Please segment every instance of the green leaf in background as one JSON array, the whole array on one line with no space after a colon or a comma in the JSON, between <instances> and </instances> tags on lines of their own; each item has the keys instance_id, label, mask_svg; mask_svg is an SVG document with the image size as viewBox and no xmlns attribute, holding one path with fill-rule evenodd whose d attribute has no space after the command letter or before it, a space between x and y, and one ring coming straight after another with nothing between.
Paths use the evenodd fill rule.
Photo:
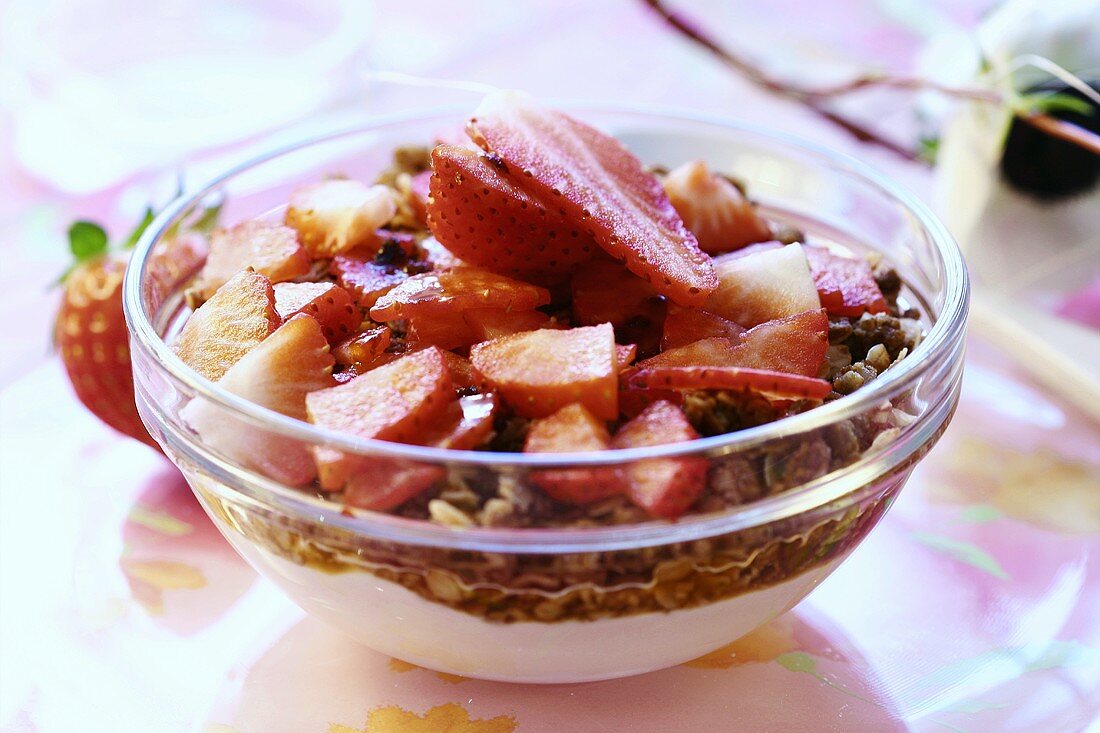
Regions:
<instances>
[{"instance_id":1,"label":"green leaf in background","mask_svg":"<svg viewBox=\"0 0 1100 733\"><path fill-rule=\"evenodd\" d=\"M935 164L938 155L940 143L940 138L935 136L923 136L918 140L920 158L931 165Z\"/></svg>"},{"instance_id":2,"label":"green leaf in background","mask_svg":"<svg viewBox=\"0 0 1100 733\"><path fill-rule=\"evenodd\" d=\"M107 234L103 228L97 224L87 221L76 221L70 226L68 233L70 250L77 262L82 262L105 254L108 249L108 239Z\"/></svg>"},{"instance_id":3,"label":"green leaf in background","mask_svg":"<svg viewBox=\"0 0 1100 733\"><path fill-rule=\"evenodd\" d=\"M205 208L202 214L193 224L190 229L203 233L209 233L218 223L222 209L224 205L224 199L215 204Z\"/></svg>"},{"instance_id":4,"label":"green leaf in background","mask_svg":"<svg viewBox=\"0 0 1100 733\"><path fill-rule=\"evenodd\" d=\"M189 534L195 529L192 525L177 518L165 512L145 507L137 503L131 510L128 516L128 521L152 530L164 535L176 537Z\"/></svg>"},{"instance_id":5,"label":"green leaf in background","mask_svg":"<svg viewBox=\"0 0 1100 733\"><path fill-rule=\"evenodd\" d=\"M1070 94L1062 93L1040 93L1022 95L1017 102L1019 108L1026 112L1055 115L1059 113L1074 113L1091 117L1095 112L1095 107L1091 102Z\"/></svg>"},{"instance_id":6,"label":"green leaf in background","mask_svg":"<svg viewBox=\"0 0 1100 733\"><path fill-rule=\"evenodd\" d=\"M922 532L914 532L911 537L916 541L936 551L946 555L958 561L979 569L1001 580L1007 580L1011 578L994 557L984 550L970 543L939 535Z\"/></svg>"},{"instance_id":7,"label":"green leaf in background","mask_svg":"<svg viewBox=\"0 0 1100 733\"><path fill-rule=\"evenodd\" d=\"M133 248L144 232L153 221L156 215L152 207L147 206L142 218L134 230L129 235L121 247L127 250Z\"/></svg>"}]
</instances>

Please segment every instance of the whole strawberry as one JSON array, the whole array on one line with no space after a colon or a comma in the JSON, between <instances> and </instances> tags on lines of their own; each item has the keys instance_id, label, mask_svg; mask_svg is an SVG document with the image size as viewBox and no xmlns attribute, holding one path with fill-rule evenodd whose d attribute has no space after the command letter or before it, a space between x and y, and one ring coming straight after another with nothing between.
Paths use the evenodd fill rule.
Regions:
<instances>
[{"instance_id":1,"label":"whole strawberry","mask_svg":"<svg viewBox=\"0 0 1100 733\"><path fill-rule=\"evenodd\" d=\"M106 232L94 223L79 220L69 228L70 248L76 262L63 277L64 293L55 326L55 343L77 397L97 417L115 430L160 450L141 422L135 403L128 333L124 318L121 286L131 248L153 217L152 211L147 211L143 221L119 248L111 251ZM159 289L169 289L194 272L205 257L205 236L191 232L170 237L154 252L150 270L155 276L175 281L155 283Z\"/></svg>"}]
</instances>

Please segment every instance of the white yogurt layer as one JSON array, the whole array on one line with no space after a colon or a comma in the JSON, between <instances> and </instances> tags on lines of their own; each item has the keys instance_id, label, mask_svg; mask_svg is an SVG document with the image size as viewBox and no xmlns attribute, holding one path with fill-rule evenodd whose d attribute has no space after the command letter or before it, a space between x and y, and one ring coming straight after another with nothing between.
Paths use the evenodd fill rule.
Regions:
<instances>
[{"instance_id":1,"label":"white yogurt layer","mask_svg":"<svg viewBox=\"0 0 1100 733\"><path fill-rule=\"evenodd\" d=\"M333 625L372 649L436 671L481 679L533 683L561 683L601 680L643 673L685 662L710 652L746 634L795 605L838 565L837 559L777 585L700 607L588 621L496 623L427 600L395 583L366 572L328 573L294 563L259 547L231 531L227 535L239 551L254 567L279 585L308 613Z\"/></svg>"}]
</instances>

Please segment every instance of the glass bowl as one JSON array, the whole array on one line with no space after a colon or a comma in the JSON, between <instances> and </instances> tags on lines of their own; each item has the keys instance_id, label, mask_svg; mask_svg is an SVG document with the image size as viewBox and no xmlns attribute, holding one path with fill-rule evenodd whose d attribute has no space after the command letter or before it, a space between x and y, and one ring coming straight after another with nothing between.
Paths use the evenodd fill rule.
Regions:
<instances>
[{"instance_id":1,"label":"glass bowl","mask_svg":"<svg viewBox=\"0 0 1100 733\"><path fill-rule=\"evenodd\" d=\"M293 187L335 172L371 181L397 146L424 143L462 123L469 108L377 120L365 127L280 149L225 173L193 196L178 200L159 216L137 246L125 283L125 307L131 333L137 404L150 432L181 470L217 527L244 558L307 611L378 651L434 670L482 679L550 683L607 679L655 670L699 657L752 631L796 604L839 565L883 516L914 467L944 431L958 401L969 285L961 255L949 234L918 200L854 160L775 134L723 120L649 110L572 106L569 111L620 138L646 163L672 166L697 157L742 179L767 215L859 253L877 250L893 264L905 280L904 299L921 310L928 334L912 353L855 394L779 422L688 443L599 453L534 455L445 450L360 439L332 432L265 410L219 388L184 365L168 345L185 312L182 288L166 293L157 284L151 250L211 196L225 196L223 222L279 217ZM526 478L532 471L600 465L628 465L683 456L707 461L710 492L735 505L666 522L535 528L480 526L474 504L491 496L502 511L537 499ZM205 400L241 430L292 449L321 446L359 456L395 476L404 470L436 470L455 497L439 523L347 508L320 495L281 484L218 445L205 445L181 418L181 408L193 399Z\"/></svg>"}]
</instances>

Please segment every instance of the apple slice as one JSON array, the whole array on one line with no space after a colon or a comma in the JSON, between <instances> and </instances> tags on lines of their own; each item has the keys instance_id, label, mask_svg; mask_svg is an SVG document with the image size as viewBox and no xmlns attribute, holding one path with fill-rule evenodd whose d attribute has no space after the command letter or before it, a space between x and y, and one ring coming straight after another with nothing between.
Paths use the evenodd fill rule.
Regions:
<instances>
[{"instance_id":1,"label":"apple slice","mask_svg":"<svg viewBox=\"0 0 1100 733\"><path fill-rule=\"evenodd\" d=\"M578 403L565 406L551 415L532 424L525 441L524 453L564 453L608 450L612 441L604 423ZM616 466L588 468L544 469L532 471L529 476L531 482L555 500L572 504L586 504L622 493L625 487L620 471Z\"/></svg>"},{"instance_id":2,"label":"apple slice","mask_svg":"<svg viewBox=\"0 0 1100 733\"><path fill-rule=\"evenodd\" d=\"M371 309L371 318L383 322L405 318L415 315L460 311L476 308L493 308L509 310L530 310L551 302L549 292L544 288L472 267L464 267L446 271L419 274L409 278L379 298Z\"/></svg>"},{"instance_id":3,"label":"apple slice","mask_svg":"<svg viewBox=\"0 0 1100 733\"><path fill-rule=\"evenodd\" d=\"M328 343L318 323L310 316L295 315L228 369L218 382L222 388L253 403L300 420L306 420L305 402L307 393L331 387L336 382L332 376L333 359L328 350ZM287 485L302 486L315 479L316 469L308 448L300 441L258 428L235 417L226 410L202 398L195 398L180 411L183 418L211 448L226 455L234 461Z\"/></svg>"},{"instance_id":4,"label":"apple slice","mask_svg":"<svg viewBox=\"0 0 1100 733\"><path fill-rule=\"evenodd\" d=\"M838 255L823 247L805 246L805 250L814 282L817 288L821 303L830 314L857 318L865 312L873 313L886 312L887 302L873 276L870 264L865 259Z\"/></svg>"},{"instance_id":5,"label":"apple slice","mask_svg":"<svg viewBox=\"0 0 1100 733\"><path fill-rule=\"evenodd\" d=\"M346 290L332 283L322 282L305 282L301 283L279 283L274 286L275 302L276 311L285 322L298 313L309 315L317 320L330 343L346 338L356 331L362 321L362 314L350 295Z\"/></svg>"},{"instance_id":6,"label":"apple slice","mask_svg":"<svg viewBox=\"0 0 1100 733\"><path fill-rule=\"evenodd\" d=\"M746 331L742 326L727 319L706 311L670 304L664 323L661 344L662 349L666 350L686 345L702 339L717 337L734 340Z\"/></svg>"},{"instance_id":7,"label":"apple slice","mask_svg":"<svg viewBox=\"0 0 1100 733\"><path fill-rule=\"evenodd\" d=\"M475 369L519 415L526 417L546 417L572 402L580 403L599 418L609 420L617 418L617 376L618 370L613 329L609 323L598 326L559 330L545 329L517 334L476 345L471 350L471 361Z\"/></svg>"},{"instance_id":8,"label":"apple slice","mask_svg":"<svg viewBox=\"0 0 1100 733\"><path fill-rule=\"evenodd\" d=\"M589 232L602 248L673 301L687 305L701 305L718 284L709 257L701 251L694 236L688 231L658 180L617 140L563 113L539 108L528 97L512 92L493 92L485 97L466 129L474 143L505 161L511 179L550 208L558 210L582 232Z\"/></svg>"},{"instance_id":9,"label":"apple slice","mask_svg":"<svg viewBox=\"0 0 1100 733\"><path fill-rule=\"evenodd\" d=\"M763 322L821 308L821 304L802 246L797 243L777 249L761 251L755 254L719 263L716 267L720 285L706 302L706 310L750 328Z\"/></svg>"},{"instance_id":10,"label":"apple slice","mask_svg":"<svg viewBox=\"0 0 1100 733\"><path fill-rule=\"evenodd\" d=\"M185 363L211 381L219 380L229 368L276 329L282 322L276 310L274 292L268 278L258 273L248 270L234 276L188 318L174 346L174 350Z\"/></svg>"},{"instance_id":11,"label":"apple slice","mask_svg":"<svg viewBox=\"0 0 1100 733\"><path fill-rule=\"evenodd\" d=\"M755 208L729 180L710 171L704 161L692 161L679 166L664 177L663 186L671 201L687 227L696 237L703 251L714 254L737 250L747 245L771 239L773 235L769 224L759 216Z\"/></svg>"},{"instance_id":12,"label":"apple slice","mask_svg":"<svg viewBox=\"0 0 1100 733\"><path fill-rule=\"evenodd\" d=\"M208 255L200 276L203 298L209 298L219 288L237 273L250 268L265 276L274 284L307 275L311 267L310 257L298 241L296 233L293 229L258 221L246 221L227 229L215 230L211 235Z\"/></svg>"},{"instance_id":13,"label":"apple slice","mask_svg":"<svg viewBox=\"0 0 1100 733\"><path fill-rule=\"evenodd\" d=\"M634 387L652 389L687 390L731 390L756 392L770 399L802 399L821 400L832 391L831 383L825 380L783 372L738 367L710 366L690 367L657 367L640 370L629 376L629 384Z\"/></svg>"},{"instance_id":14,"label":"apple slice","mask_svg":"<svg viewBox=\"0 0 1100 733\"><path fill-rule=\"evenodd\" d=\"M369 186L359 181L344 179L332 179L301 186L291 194L285 216L286 225L297 230L301 243L313 258L329 258L357 247L377 251L382 241L375 231L387 223L396 213L397 205L391 190L383 185Z\"/></svg>"},{"instance_id":15,"label":"apple slice","mask_svg":"<svg viewBox=\"0 0 1100 733\"><path fill-rule=\"evenodd\" d=\"M673 519L682 515L699 497L704 490L707 471L707 459L697 456L642 460L624 467L628 494L633 502L655 517ZM647 447L694 440L699 436L677 405L658 400L620 428L612 440L612 447L622 449Z\"/></svg>"}]
</instances>

